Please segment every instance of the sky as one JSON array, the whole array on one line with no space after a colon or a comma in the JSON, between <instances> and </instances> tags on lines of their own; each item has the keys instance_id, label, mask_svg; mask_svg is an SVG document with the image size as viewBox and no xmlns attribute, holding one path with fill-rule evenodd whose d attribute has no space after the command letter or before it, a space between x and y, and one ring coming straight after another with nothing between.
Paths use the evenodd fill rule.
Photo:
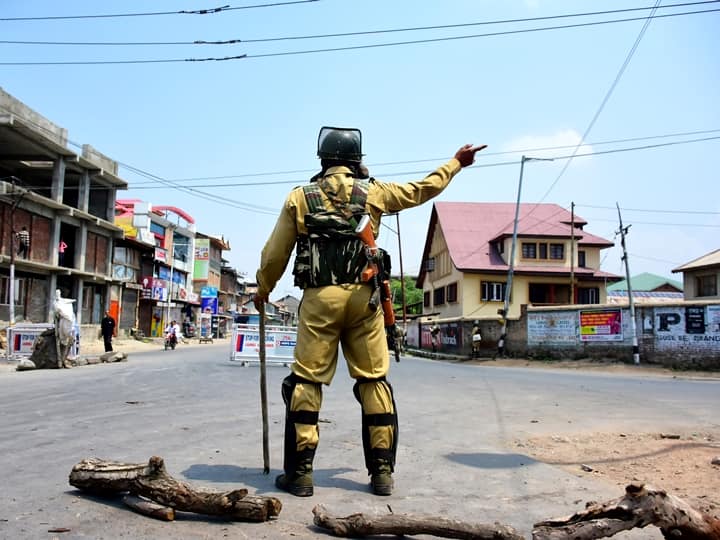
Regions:
<instances>
[{"instance_id":1,"label":"sky","mask_svg":"<svg viewBox=\"0 0 720 540\"><path fill-rule=\"evenodd\" d=\"M0 87L49 120L67 129L72 151L87 143L121 164L119 174L130 186L117 197L180 207L195 218L198 232L225 237L232 247L223 257L253 282L262 249L289 189L306 182L319 168L315 145L321 125L361 128L365 160L374 178L402 183L420 178L448 160L465 143L488 144L473 166L462 171L435 201L516 202L522 155L555 160L525 162L521 201L552 203L571 209L588 222L585 230L616 243L603 252L601 269L625 277L616 204L621 207L631 276L645 271L681 281L672 269L720 247L720 191L716 169L720 146L720 10L720 2L687 3L651 0L426 0L349 0L208 2L204 0L103 0L2 0L0 7ZM419 270L432 204L401 212L399 235L396 216L386 218L377 243L392 253L395 272L401 245L404 274L413 276ZM298 296L289 267L270 297ZM656 15L670 15L647 20L650 9L568 17L557 16L657 6ZM221 7L229 8L205 14L177 13ZM192 42L241 40L230 44L196 44ZM185 60L247 56L225 60Z\"/></svg>"}]
</instances>

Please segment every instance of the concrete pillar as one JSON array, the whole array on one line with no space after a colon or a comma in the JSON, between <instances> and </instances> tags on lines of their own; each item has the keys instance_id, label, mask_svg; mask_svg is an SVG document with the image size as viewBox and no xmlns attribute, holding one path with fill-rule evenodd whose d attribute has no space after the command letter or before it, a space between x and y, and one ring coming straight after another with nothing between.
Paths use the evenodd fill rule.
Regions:
<instances>
[{"instance_id":1,"label":"concrete pillar","mask_svg":"<svg viewBox=\"0 0 720 540\"><path fill-rule=\"evenodd\" d=\"M74 307L76 314L76 321L79 327L82 323L82 307L83 303L84 283L83 279L77 279L77 287L76 302L74 303Z\"/></svg>"},{"instance_id":2,"label":"concrete pillar","mask_svg":"<svg viewBox=\"0 0 720 540\"><path fill-rule=\"evenodd\" d=\"M89 205L90 183L90 176L88 171L84 170L81 177L79 186L78 201L78 208L84 212L88 212Z\"/></svg>"},{"instance_id":3,"label":"concrete pillar","mask_svg":"<svg viewBox=\"0 0 720 540\"><path fill-rule=\"evenodd\" d=\"M50 274L48 277L48 285L47 308L47 322L50 323L54 322L53 315L53 307L55 300L55 292L57 288L57 279L55 274Z\"/></svg>"},{"instance_id":4,"label":"concrete pillar","mask_svg":"<svg viewBox=\"0 0 720 540\"><path fill-rule=\"evenodd\" d=\"M116 195L116 189L108 189L107 207L106 214L106 220L114 224L115 209Z\"/></svg>"},{"instance_id":5,"label":"concrete pillar","mask_svg":"<svg viewBox=\"0 0 720 540\"><path fill-rule=\"evenodd\" d=\"M76 253L75 268L85 272L88 228L87 224L83 221L77 231L76 246L77 246Z\"/></svg>"},{"instance_id":6,"label":"concrete pillar","mask_svg":"<svg viewBox=\"0 0 720 540\"><path fill-rule=\"evenodd\" d=\"M51 191L51 198L58 203L62 203L63 199L64 184L66 165L64 159L61 157L54 161Z\"/></svg>"},{"instance_id":7,"label":"concrete pillar","mask_svg":"<svg viewBox=\"0 0 720 540\"><path fill-rule=\"evenodd\" d=\"M58 248L60 239L61 227L61 223L59 217L56 215L53 219L50 232L50 264L54 266L58 266L59 259L59 255ZM54 295L54 289L53 292Z\"/></svg>"}]
</instances>

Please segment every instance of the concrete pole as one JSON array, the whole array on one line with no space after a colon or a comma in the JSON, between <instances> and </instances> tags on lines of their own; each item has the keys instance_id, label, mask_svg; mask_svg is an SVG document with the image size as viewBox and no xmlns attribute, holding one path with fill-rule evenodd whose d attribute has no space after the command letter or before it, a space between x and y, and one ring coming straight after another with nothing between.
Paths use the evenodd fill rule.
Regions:
<instances>
[{"instance_id":1,"label":"concrete pole","mask_svg":"<svg viewBox=\"0 0 720 540\"><path fill-rule=\"evenodd\" d=\"M622 219L618 202L616 204L618 212L621 240L621 244L623 252L622 259L625 265L626 277L631 318L631 329L633 352L633 361L637 366L639 363L639 348L636 324L634 303L631 284L628 257L626 249L625 235L630 227L631 226L623 227Z\"/></svg>"}]
</instances>

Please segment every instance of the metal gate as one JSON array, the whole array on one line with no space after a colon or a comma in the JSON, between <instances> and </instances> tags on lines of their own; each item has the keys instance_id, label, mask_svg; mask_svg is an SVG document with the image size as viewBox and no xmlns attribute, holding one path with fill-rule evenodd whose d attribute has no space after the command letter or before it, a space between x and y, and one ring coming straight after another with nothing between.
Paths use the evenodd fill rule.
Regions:
<instances>
[{"instance_id":1,"label":"metal gate","mask_svg":"<svg viewBox=\"0 0 720 540\"><path fill-rule=\"evenodd\" d=\"M296 327L280 326L266 326L265 333L266 360L267 364L280 364L286 366L293 362L297 333ZM240 362L243 366L253 362L259 363L260 342L259 325L235 324L232 331L230 360Z\"/></svg>"}]
</instances>

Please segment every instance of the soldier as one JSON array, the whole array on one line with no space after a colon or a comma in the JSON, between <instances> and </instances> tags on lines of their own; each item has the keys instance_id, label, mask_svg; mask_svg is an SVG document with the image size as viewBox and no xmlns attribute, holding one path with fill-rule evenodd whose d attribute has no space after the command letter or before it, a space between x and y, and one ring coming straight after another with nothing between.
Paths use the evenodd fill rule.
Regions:
<instances>
[{"instance_id":1,"label":"soldier","mask_svg":"<svg viewBox=\"0 0 720 540\"><path fill-rule=\"evenodd\" d=\"M472 164L476 153L487 146L466 145L460 148L453 159L421 180L404 184L384 183L370 178L362 163L361 134L357 129L323 127L319 134L317 155L321 160L321 171L306 185L293 189L287 197L273 231L263 249L257 276L258 289L253 301L258 309L264 304L285 270L293 249L297 245L294 270L295 285L304 290L300 307L298 332L291 373L282 383L282 396L286 406L284 455L284 473L277 477L275 486L296 496L304 497L313 495L312 465L319 439L318 420L322 397L322 384L329 385L337 368L338 344L342 347L350 374L356 380L353 390L362 410L362 433L364 453L372 492L377 495L392 494L398 431L398 420L392 388L386 378L389 362L383 314L374 298L374 282L363 282L361 277L368 262L364 245L355 232L363 214L369 214L374 237L378 234L381 216L419 205L439 194L462 168Z\"/></svg>"},{"instance_id":2,"label":"soldier","mask_svg":"<svg viewBox=\"0 0 720 540\"><path fill-rule=\"evenodd\" d=\"M473 323L473 327L471 332L472 346L472 351L471 358L479 358L482 339L479 320L475 320Z\"/></svg>"}]
</instances>

